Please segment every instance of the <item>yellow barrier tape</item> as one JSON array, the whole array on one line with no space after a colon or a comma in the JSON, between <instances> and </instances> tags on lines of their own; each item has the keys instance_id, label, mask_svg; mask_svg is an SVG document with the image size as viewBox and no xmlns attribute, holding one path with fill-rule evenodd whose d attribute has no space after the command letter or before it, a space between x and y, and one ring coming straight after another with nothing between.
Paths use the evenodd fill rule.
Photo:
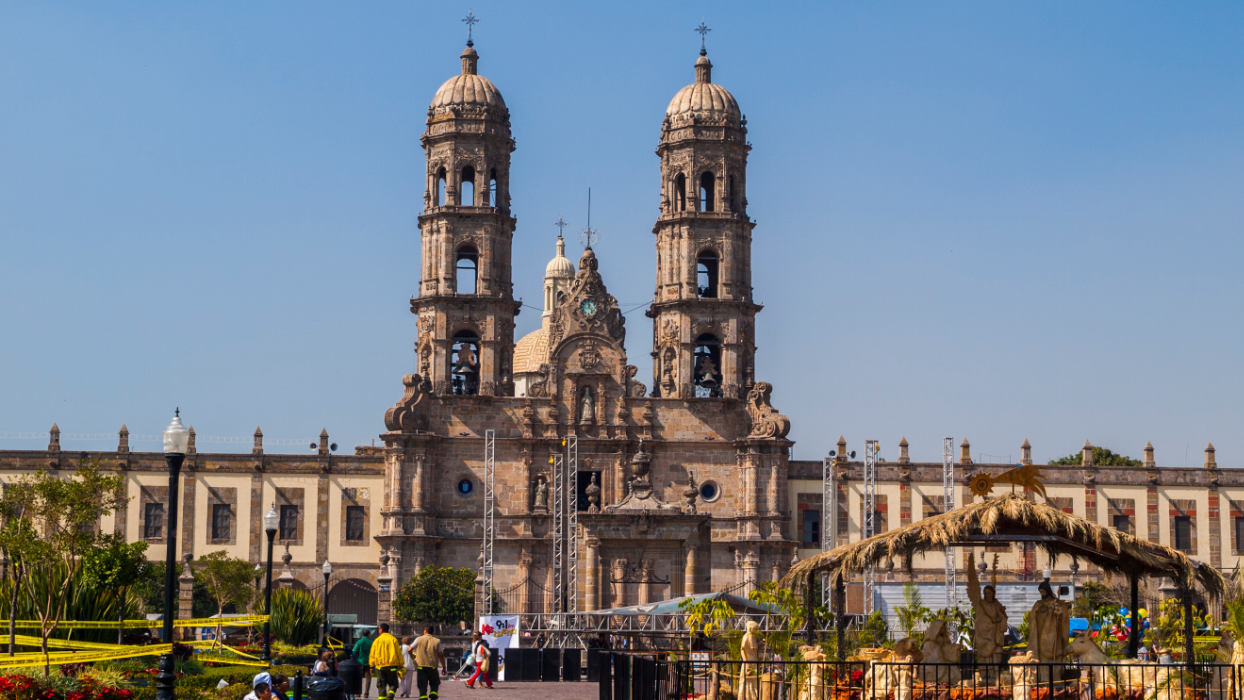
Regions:
<instances>
[{"instance_id":1,"label":"yellow barrier tape","mask_svg":"<svg viewBox=\"0 0 1244 700\"><path fill-rule=\"evenodd\" d=\"M62 621L57 625L57 629L116 629L120 627L124 629L160 629L164 623L160 620L126 620L119 623L115 621ZM243 617L221 618L199 618L180 620L174 620L174 627L216 627L218 623L223 627L243 627L261 624L268 620L267 615L252 615ZM14 625L18 629L41 628L42 623L37 620L17 620ZM0 620L0 629L9 625L9 620Z\"/></svg>"},{"instance_id":2,"label":"yellow barrier tape","mask_svg":"<svg viewBox=\"0 0 1244 700\"><path fill-rule=\"evenodd\" d=\"M233 665L239 665L266 668L270 668L270 664L261 660L251 661L229 657L200 654L195 659L204 662L209 662Z\"/></svg>"},{"instance_id":3,"label":"yellow barrier tape","mask_svg":"<svg viewBox=\"0 0 1244 700\"><path fill-rule=\"evenodd\" d=\"M95 650L61 651L45 655L40 652L30 652L0 657L0 669L8 669L72 663L83 663L149 656L158 656L172 652L170 644L140 646L132 645L97 645L108 648ZM228 657L199 654L201 660L241 665L268 667L266 662L244 661ZM186 642L186 646L199 649L210 648L213 642L207 640ZM65 642L70 640L49 640L49 644L54 641ZM38 638L25 637L33 640L37 644ZM84 642L72 642L79 644L93 644Z\"/></svg>"},{"instance_id":4,"label":"yellow barrier tape","mask_svg":"<svg viewBox=\"0 0 1244 700\"><path fill-rule=\"evenodd\" d=\"M133 645L121 645L105 643L100 643L54 638L48 638L48 645L49 649L74 649L97 650L110 650L122 648L132 648ZM29 635L15 635L14 640L18 646L29 647L41 647L41 637Z\"/></svg>"},{"instance_id":5,"label":"yellow barrier tape","mask_svg":"<svg viewBox=\"0 0 1244 700\"><path fill-rule=\"evenodd\" d=\"M222 647L228 650L233 653L243 657L258 661L262 660L261 658L253 655L242 652L235 648L221 642L218 646Z\"/></svg>"}]
</instances>

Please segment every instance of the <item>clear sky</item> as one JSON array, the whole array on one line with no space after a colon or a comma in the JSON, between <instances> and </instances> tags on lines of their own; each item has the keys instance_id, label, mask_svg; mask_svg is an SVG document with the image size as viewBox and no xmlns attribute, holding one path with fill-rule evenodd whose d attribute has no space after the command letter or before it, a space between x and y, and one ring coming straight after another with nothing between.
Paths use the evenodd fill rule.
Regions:
<instances>
[{"instance_id":1,"label":"clear sky","mask_svg":"<svg viewBox=\"0 0 1244 700\"><path fill-rule=\"evenodd\" d=\"M977 460L1015 460L1026 437L1041 461L1073 452L1086 440L1135 456L1152 439L1160 464L1199 464L1210 440L1224 466L1244 466L1243 282L1244 2L1100 2L686 3L370 2L169 3L115 2L7 2L0 14L0 449L41 449L55 420L67 449L110 448L126 422L136 449L152 449L177 404L199 433L201 451L247 451L255 425L262 425L270 451L303 452L324 426L345 450L375 440L414 360L409 296L417 289L424 162L419 143L431 95L459 66L468 6L482 19L475 32L481 72L498 84L512 113L516 293L534 308L560 214L581 229L590 186L602 274L628 315L628 353L650 385L651 326L642 309L654 290L659 125L669 97L692 80L701 17L707 21L714 80L733 91L750 122L754 284L759 302L757 375L775 385L774 404L792 418L796 458L820 458L843 433L854 450L876 437L891 460L905 435L917 460L939 460L941 436L970 437ZM524 308L519 334L538 326L539 310Z\"/></svg>"}]
</instances>

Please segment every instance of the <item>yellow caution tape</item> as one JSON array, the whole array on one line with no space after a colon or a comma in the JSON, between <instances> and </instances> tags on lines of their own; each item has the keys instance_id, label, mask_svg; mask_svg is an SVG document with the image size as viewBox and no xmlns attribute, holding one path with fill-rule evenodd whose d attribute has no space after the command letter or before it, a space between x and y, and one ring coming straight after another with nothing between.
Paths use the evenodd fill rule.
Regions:
<instances>
[{"instance_id":1,"label":"yellow caution tape","mask_svg":"<svg viewBox=\"0 0 1244 700\"><path fill-rule=\"evenodd\" d=\"M116 629L120 627L124 629L155 629L163 627L163 620L126 620L121 622L113 621L62 621L57 625L57 629ZM264 623L269 617L265 615L252 615L243 617L221 618L199 618L180 620L174 620L173 626L178 628L187 627L241 627L252 626ZM42 623L38 620L18 620L13 624L16 629L41 629ZM9 620L0 620L0 629L8 626Z\"/></svg>"},{"instance_id":2,"label":"yellow caution tape","mask_svg":"<svg viewBox=\"0 0 1244 700\"><path fill-rule=\"evenodd\" d=\"M49 647L53 642L77 644L92 644L93 648L71 651L50 652L47 656L40 652L29 652L7 656L0 656L0 669L7 669L71 663L85 663L148 656L156 656L171 653L171 645L166 644L141 646L133 645L107 645L65 640L49 640ZM250 666L269 667L269 663L230 648L233 653L255 660L251 661L222 656L200 653L197 658L206 661ZM208 640L188 642L184 645L199 649L210 648L213 643ZM18 639L32 640L35 646L40 642L37 637L22 636Z\"/></svg>"},{"instance_id":3,"label":"yellow caution tape","mask_svg":"<svg viewBox=\"0 0 1244 700\"><path fill-rule=\"evenodd\" d=\"M222 642L218 645L228 650L233 653L243 657L258 661L262 661L263 660L259 657L245 653L233 647L227 645Z\"/></svg>"}]
</instances>

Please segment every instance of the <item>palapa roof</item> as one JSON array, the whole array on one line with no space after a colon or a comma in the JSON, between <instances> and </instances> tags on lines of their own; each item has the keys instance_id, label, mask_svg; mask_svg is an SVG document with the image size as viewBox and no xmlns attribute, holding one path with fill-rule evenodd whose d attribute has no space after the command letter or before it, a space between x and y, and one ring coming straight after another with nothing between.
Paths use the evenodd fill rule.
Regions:
<instances>
[{"instance_id":1,"label":"palapa roof","mask_svg":"<svg viewBox=\"0 0 1244 700\"><path fill-rule=\"evenodd\" d=\"M1015 542L1031 542L1048 552L1090 562L1108 573L1168 577L1182 588L1199 591L1209 598L1220 598L1226 587L1225 577L1213 567L1194 560L1175 549L1145 540L1115 529L1095 524L1046 504L1036 503L1016 494L1006 494L970 504L797 562L782 580L781 586L801 588L824 572L836 579L865 571L881 562L899 560L909 569L913 554L940 550L950 546L984 546Z\"/></svg>"}]
</instances>

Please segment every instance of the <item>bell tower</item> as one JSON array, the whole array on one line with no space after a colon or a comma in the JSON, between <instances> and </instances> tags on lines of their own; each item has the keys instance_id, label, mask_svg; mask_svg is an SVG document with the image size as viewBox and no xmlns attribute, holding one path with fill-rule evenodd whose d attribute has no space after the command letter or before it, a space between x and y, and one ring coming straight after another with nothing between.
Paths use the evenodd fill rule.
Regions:
<instances>
[{"instance_id":1,"label":"bell tower","mask_svg":"<svg viewBox=\"0 0 1244 700\"><path fill-rule=\"evenodd\" d=\"M422 244L422 266L418 297L411 299L411 311L417 316L418 336L416 347L418 370L423 386L438 394L481 395L513 395L512 361L514 320L520 305L514 300L511 276L511 247L516 221L510 214L509 180L510 154L515 149L506 105L495 84L478 74L478 55L470 40L461 55L461 74L452 77L438 89L428 110L426 130L420 141L426 153L427 179L423 211L419 219Z\"/></svg>"},{"instance_id":2,"label":"bell tower","mask_svg":"<svg viewBox=\"0 0 1244 700\"><path fill-rule=\"evenodd\" d=\"M647 312L654 321L654 395L679 398L742 398L754 380L754 317L761 307L754 303L751 284L750 251L752 224L746 213L746 165L748 150L746 122L732 93L711 81L712 66L703 47L695 64L695 82L681 89L668 104L656 153L661 159L661 195L659 216L652 232L656 235L657 261L655 300Z\"/></svg>"}]
</instances>

